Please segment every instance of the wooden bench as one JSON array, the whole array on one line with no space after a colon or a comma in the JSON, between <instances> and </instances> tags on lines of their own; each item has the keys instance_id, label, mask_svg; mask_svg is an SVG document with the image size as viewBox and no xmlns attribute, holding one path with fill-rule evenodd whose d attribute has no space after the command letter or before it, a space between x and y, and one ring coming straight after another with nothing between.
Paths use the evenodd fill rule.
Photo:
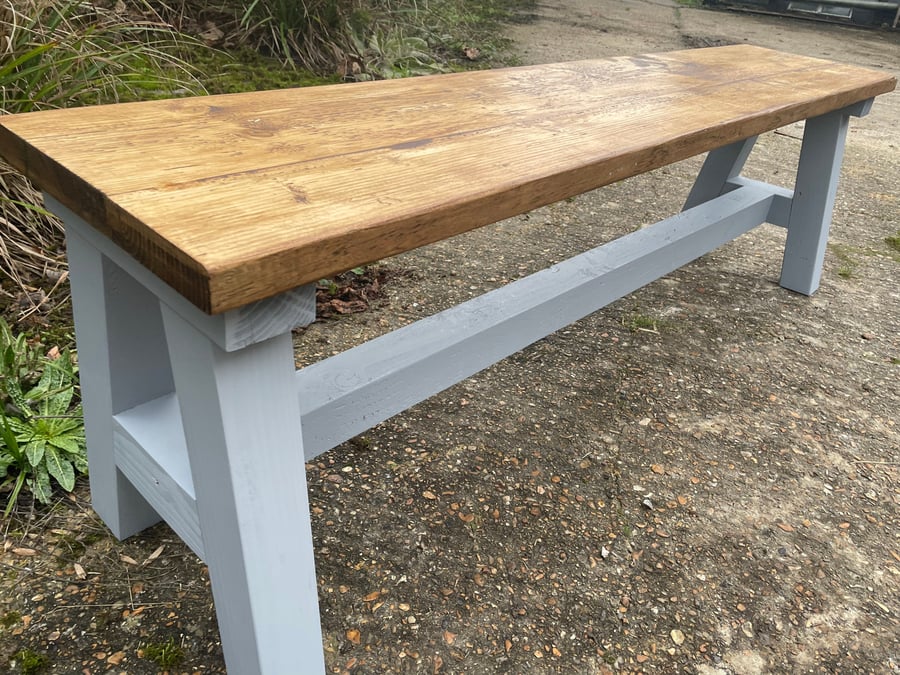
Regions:
<instances>
[{"instance_id":1,"label":"wooden bench","mask_svg":"<svg viewBox=\"0 0 900 675\"><path fill-rule=\"evenodd\" d=\"M46 190L48 205L66 221L94 508L120 539L164 519L209 566L226 661L232 673L294 674L301 653L304 673L324 671L304 461L767 221L787 228L781 284L794 291L813 294L819 282L848 119L867 112L875 96L893 89L896 81L884 73L745 46L737 46L402 80L54 111L3 117L0 154ZM710 150L682 213L295 373L290 330L314 321L314 281L322 278ZM758 134L806 119L794 191L742 178L740 172Z\"/></svg>"}]
</instances>

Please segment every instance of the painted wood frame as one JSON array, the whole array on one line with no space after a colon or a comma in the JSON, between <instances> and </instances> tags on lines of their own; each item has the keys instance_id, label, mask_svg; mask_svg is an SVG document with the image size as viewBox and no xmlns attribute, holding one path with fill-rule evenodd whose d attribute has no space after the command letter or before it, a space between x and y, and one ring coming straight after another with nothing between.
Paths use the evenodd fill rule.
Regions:
<instances>
[{"instance_id":1,"label":"painted wood frame","mask_svg":"<svg viewBox=\"0 0 900 675\"><path fill-rule=\"evenodd\" d=\"M808 295L817 289L849 116L867 113L866 102L807 120L794 191L739 176L756 137L736 141L710 152L681 213L452 308L295 372L289 331L314 320L314 288L307 286L212 317L201 311L51 195L47 206L60 215L66 226L85 409L94 507L118 538L128 537L163 518L209 566L226 663L232 672L250 675L298 672L297 654L302 654L304 673L325 673L304 462L397 413L766 222L788 228L781 285Z\"/></svg>"}]
</instances>

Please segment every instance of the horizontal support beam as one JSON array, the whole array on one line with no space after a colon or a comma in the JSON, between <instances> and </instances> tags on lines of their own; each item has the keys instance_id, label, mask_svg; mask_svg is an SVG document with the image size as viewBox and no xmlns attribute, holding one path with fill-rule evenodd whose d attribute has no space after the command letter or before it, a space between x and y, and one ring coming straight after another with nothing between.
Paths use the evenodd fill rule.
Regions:
<instances>
[{"instance_id":1,"label":"horizontal support beam","mask_svg":"<svg viewBox=\"0 0 900 675\"><path fill-rule=\"evenodd\" d=\"M301 408L305 454L308 460L402 411L697 258L766 221L775 198L772 186L750 183L665 220L622 237L590 251L298 371L296 376Z\"/></svg>"},{"instance_id":2,"label":"horizontal support beam","mask_svg":"<svg viewBox=\"0 0 900 675\"><path fill-rule=\"evenodd\" d=\"M301 409L304 453L308 460L517 351L758 226L788 198L789 191L737 177L730 182L730 192L674 216L479 297L298 371L295 377ZM114 449L117 468L137 487L154 508L201 559L205 555L177 393L169 393L114 416Z\"/></svg>"},{"instance_id":3,"label":"horizontal support beam","mask_svg":"<svg viewBox=\"0 0 900 675\"><path fill-rule=\"evenodd\" d=\"M114 451L116 466L140 492L156 511L200 558L204 559L204 549L178 400L175 394L167 394L114 416Z\"/></svg>"},{"instance_id":4,"label":"horizontal support beam","mask_svg":"<svg viewBox=\"0 0 900 675\"><path fill-rule=\"evenodd\" d=\"M726 181L726 190L731 191L743 187L752 187L769 191L773 197L771 206L765 222L781 227L787 227L789 221L793 196L793 191L789 189L771 185L764 182L746 178L742 176L736 176Z\"/></svg>"}]
</instances>

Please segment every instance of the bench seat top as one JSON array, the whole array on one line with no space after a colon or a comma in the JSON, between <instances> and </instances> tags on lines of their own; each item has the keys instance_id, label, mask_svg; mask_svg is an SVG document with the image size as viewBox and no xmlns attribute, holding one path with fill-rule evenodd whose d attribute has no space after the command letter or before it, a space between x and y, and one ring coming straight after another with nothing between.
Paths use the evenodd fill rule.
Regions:
<instances>
[{"instance_id":1,"label":"bench seat top","mask_svg":"<svg viewBox=\"0 0 900 675\"><path fill-rule=\"evenodd\" d=\"M0 154L42 188L112 240L203 311L216 314L340 272L408 250L803 119L848 106L894 89L895 79L886 73L744 45L386 81L45 111L0 118Z\"/></svg>"}]
</instances>

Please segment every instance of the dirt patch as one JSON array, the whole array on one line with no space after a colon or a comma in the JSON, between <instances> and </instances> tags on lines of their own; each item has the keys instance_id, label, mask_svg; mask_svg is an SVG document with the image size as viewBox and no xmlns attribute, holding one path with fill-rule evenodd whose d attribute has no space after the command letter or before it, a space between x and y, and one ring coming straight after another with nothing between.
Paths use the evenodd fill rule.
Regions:
<instances>
[{"instance_id":1,"label":"dirt patch","mask_svg":"<svg viewBox=\"0 0 900 675\"><path fill-rule=\"evenodd\" d=\"M326 659L331 672L516 673L690 672L712 674L790 672L891 673L900 670L897 608L900 604L899 528L900 258L886 240L900 232L897 160L900 135L900 93L879 98L871 115L852 124L822 288L812 299L790 294L777 285L784 231L767 225L318 458L308 469ZM7 657L24 646L49 656L55 673L158 673L146 647L173 642L185 652L176 672L224 672L205 567L162 525L120 544L109 539L81 488L47 513L7 525L0 641ZM388 283L374 310L314 325L297 337L299 362L312 362L678 211L700 161L696 158L389 261L387 267L408 273ZM535 21L510 27L527 63L661 50L713 41L749 42L891 70L900 65L900 35L693 9L664 2L575 2L539 4ZM750 176L790 184L801 131L797 125L762 138L750 161Z\"/></svg>"}]
</instances>

